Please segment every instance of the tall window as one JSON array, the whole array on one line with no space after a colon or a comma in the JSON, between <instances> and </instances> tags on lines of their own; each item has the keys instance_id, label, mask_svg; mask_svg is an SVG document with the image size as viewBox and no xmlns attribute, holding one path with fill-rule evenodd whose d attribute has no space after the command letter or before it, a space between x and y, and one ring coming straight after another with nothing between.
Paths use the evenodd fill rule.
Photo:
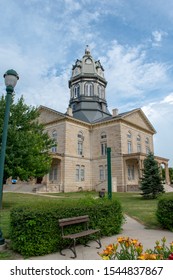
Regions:
<instances>
[{"instance_id":1,"label":"tall window","mask_svg":"<svg viewBox=\"0 0 173 280\"><path fill-rule=\"evenodd\" d=\"M57 166L53 166L50 171L49 176L49 181L53 182L56 181L57 181Z\"/></svg>"},{"instance_id":2,"label":"tall window","mask_svg":"<svg viewBox=\"0 0 173 280\"><path fill-rule=\"evenodd\" d=\"M92 83L86 83L84 88L85 96L93 96L94 92L94 87Z\"/></svg>"},{"instance_id":3,"label":"tall window","mask_svg":"<svg viewBox=\"0 0 173 280\"><path fill-rule=\"evenodd\" d=\"M130 131L128 131L127 135L127 139L128 141L127 142L128 154L132 153L132 141L131 143L132 136Z\"/></svg>"},{"instance_id":4,"label":"tall window","mask_svg":"<svg viewBox=\"0 0 173 280\"><path fill-rule=\"evenodd\" d=\"M82 132L79 132L78 135L78 144L77 151L78 155L83 155L83 145L84 137Z\"/></svg>"},{"instance_id":5,"label":"tall window","mask_svg":"<svg viewBox=\"0 0 173 280\"><path fill-rule=\"evenodd\" d=\"M135 176L134 178L134 165L128 165L128 180L134 180Z\"/></svg>"},{"instance_id":6,"label":"tall window","mask_svg":"<svg viewBox=\"0 0 173 280\"><path fill-rule=\"evenodd\" d=\"M141 144L140 141L141 143L141 138L139 134L137 137L137 152L141 152Z\"/></svg>"},{"instance_id":7,"label":"tall window","mask_svg":"<svg viewBox=\"0 0 173 280\"><path fill-rule=\"evenodd\" d=\"M140 153L141 151L141 144L139 143L137 143L137 152Z\"/></svg>"},{"instance_id":8,"label":"tall window","mask_svg":"<svg viewBox=\"0 0 173 280\"><path fill-rule=\"evenodd\" d=\"M128 154L132 153L132 145L131 141L128 141Z\"/></svg>"},{"instance_id":9,"label":"tall window","mask_svg":"<svg viewBox=\"0 0 173 280\"><path fill-rule=\"evenodd\" d=\"M80 85L78 84L74 86L73 90L74 94L74 98L78 98L80 95Z\"/></svg>"},{"instance_id":10,"label":"tall window","mask_svg":"<svg viewBox=\"0 0 173 280\"><path fill-rule=\"evenodd\" d=\"M76 165L76 180L77 182L82 181L86 180L85 179L85 166L83 165Z\"/></svg>"},{"instance_id":11,"label":"tall window","mask_svg":"<svg viewBox=\"0 0 173 280\"><path fill-rule=\"evenodd\" d=\"M52 139L57 143L57 132L55 129L52 133ZM52 152L55 153L57 152L57 144L56 145L52 147Z\"/></svg>"},{"instance_id":12,"label":"tall window","mask_svg":"<svg viewBox=\"0 0 173 280\"><path fill-rule=\"evenodd\" d=\"M103 98L105 98L104 87L100 85L98 85L98 94L99 98L105 99Z\"/></svg>"},{"instance_id":13,"label":"tall window","mask_svg":"<svg viewBox=\"0 0 173 280\"><path fill-rule=\"evenodd\" d=\"M99 168L99 180L102 181L106 180L107 178L107 165L103 166L104 165L100 165Z\"/></svg>"},{"instance_id":14,"label":"tall window","mask_svg":"<svg viewBox=\"0 0 173 280\"><path fill-rule=\"evenodd\" d=\"M101 155L104 156L107 154L107 137L105 132L102 132L101 135Z\"/></svg>"}]
</instances>

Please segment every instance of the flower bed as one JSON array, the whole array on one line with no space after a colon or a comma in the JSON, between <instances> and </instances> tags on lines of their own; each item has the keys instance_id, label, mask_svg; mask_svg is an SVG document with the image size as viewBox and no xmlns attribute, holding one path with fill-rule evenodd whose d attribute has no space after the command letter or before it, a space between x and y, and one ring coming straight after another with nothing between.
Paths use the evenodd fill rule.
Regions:
<instances>
[{"instance_id":1,"label":"flower bed","mask_svg":"<svg viewBox=\"0 0 173 280\"><path fill-rule=\"evenodd\" d=\"M173 240L169 245L168 247L166 244L166 239L164 236L160 241L156 241L153 249L148 249L145 251L143 251L143 246L137 239L133 239L128 237L119 237L118 239L117 237L117 242L109 245L104 249L102 253L99 253L100 257L104 260L116 260L114 259L121 260L168 260L173 260Z\"/></svg>"}]
</instances>

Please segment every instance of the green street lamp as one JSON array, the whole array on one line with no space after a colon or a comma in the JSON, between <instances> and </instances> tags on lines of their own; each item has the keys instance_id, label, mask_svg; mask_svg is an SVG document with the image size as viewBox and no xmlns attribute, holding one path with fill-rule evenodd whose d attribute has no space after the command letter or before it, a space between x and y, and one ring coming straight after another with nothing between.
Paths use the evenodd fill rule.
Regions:
<instances>
[{"instance_id":1,"label":"green street lamp","mask_svg":"<svg viewBox=\"0 0 173 280\"><path fill-rule=\"evenodd\" d=\"M107 169L108 185L108 199L110 199L111 201L112 197L112 181L111 166L111 148L109 147L107 147Z\"/></svg>"},{"instance_id":2,"label":"green street lamp","mask_svg":"<svg viewBox=\"0 0 173 280\"><path fill-rule=\"evenodd\" d=\"M14 91L14 87L15 87L19 78L19 77L16 71L12 69L9 69L4 75L5 82L6 88L6 101L5 112L3 128L2 139L1 147L0 160L0 209L2 209L2 204L3 184L4 168L5 158L6 146L7 138L8 124L10 112L10 106L12 98L12 95ZM0 245L3 245L5 241L2 235L2 232L0 228Z\"/></svg>"}]
</instances>

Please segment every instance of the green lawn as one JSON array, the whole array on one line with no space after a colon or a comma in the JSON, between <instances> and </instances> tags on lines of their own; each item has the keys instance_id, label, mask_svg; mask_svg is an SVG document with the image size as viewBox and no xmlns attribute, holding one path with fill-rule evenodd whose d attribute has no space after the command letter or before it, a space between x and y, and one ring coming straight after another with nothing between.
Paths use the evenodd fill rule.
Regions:
<instances>
[{"instance_id":1,"label":"green lawn","mask_svg":"<svg viewBox=\"0 0 173 280\"><path fill-rule=\"evenodd\" d=\"M84 197L98 197L98 193L92 192L80 192L76 193L67 193L55 194L43 195L41 196L37 194L35 195L30 194L8 193L3 193L3 208L0 212L0 227L3 233L3 237L7 239L9 238L10 222L10 210L14 207L18 205L30 205L33 203L44 204L44 201L51 203L51 202L56 200L58 204L67 203L73 200L79 199ZM113 193L113 198L118 199L121 203L124 213L137 220L143 224L148 228L160 228L156 218L155 214L157 207L158 199L152 200L144 200L139 193ZM0 259L9 259L8 252L4 253L0 253ZM169 196L173 196L173 193L167 193L163 195ZM4 256L5 253L8 256Z\"/></svg>"}]
</instances>

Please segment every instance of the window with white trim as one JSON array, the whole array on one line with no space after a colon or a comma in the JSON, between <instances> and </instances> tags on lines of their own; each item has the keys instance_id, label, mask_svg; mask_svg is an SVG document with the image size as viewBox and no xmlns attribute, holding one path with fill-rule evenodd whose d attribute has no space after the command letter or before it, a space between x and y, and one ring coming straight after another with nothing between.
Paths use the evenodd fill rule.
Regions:
<instances>
[{"instance_id":1,"label":"window with white trim","mask_svg":"<svg viewBox=\"0 0 173 280\"><path fill-rule=\"evenodd\" d=\"M74 98L78 98L80 95L80 85L78 84L76 85L75 85L73 89L74 97Z\"/></svg>"},{"instance_id":2,"label":"window with white trim","mask_svg":"<svg viewBox=\"0 0 173 280\"><path fill-rule=\"evenodd\" d=\"M128 141L128 154L132 153L132 142L130 141Z\"/></svg>"},{"instance_id":3,"label":"window with white trim","mask_svg":"<svg viewBox=\"0 0 173 280\"><path fill-rule=\"evenodd\" d=\"M84 92L85 96L93 96L94 92L94 88L93 83L86 83L84 87Z\"/></svg>"},{"instance_id":4,"label":"window with white trim","mask_svg":"<svg viewBox=\"0 0 173 280\"><path fill-rule=\"evenodd\" d=\"M105 165L100 165L99 168L99 180L101 181L105 181L107 178L107 165L103 166Z\"/></svg>"},{"instance_id":5,"label":"window with white trim","mask_svg":"<svg viewBox=\"0 0 173 280\"><path fill-rule=\"evenodd\" d=\"M104 169L102 164L100 167L99 165L99 177L100 181L104 181Z\"/></svg>"},{"instance_id":6,"label":"window with white trim","mask_svg":"<svg viewBox=\"0 0 173 280\"><path fill-rule=\"evenodd\" d=\"M76 180L77 182L82 181L86 180L85 179L85 166L83 165L76 165Z\"/></svg>"}]
</instances>

